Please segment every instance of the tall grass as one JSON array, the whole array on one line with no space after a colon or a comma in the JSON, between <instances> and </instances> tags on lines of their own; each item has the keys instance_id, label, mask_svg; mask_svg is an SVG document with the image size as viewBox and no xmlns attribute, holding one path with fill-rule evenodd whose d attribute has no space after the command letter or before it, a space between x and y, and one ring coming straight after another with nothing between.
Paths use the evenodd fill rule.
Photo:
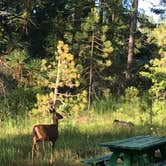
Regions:
<instances>
[{"instance_id":1,"label":"tall grass","mask_svg":"<svg viewBox=\"0 0 166 166\"><path fill-rule=\"evenodd\" d=\"M154 115L157 120L153 124L149 123L149 112L144 112L140 109L139 104L133 103L123 102L120 98L119 101L116 99L107 98L106 100L102 100L99 102L93 103L93 107L92 111L90 115L85 112L76 117L66 117L60 121L59 128L59 138L56 143L56 148L53 157L54 162L50 165L50 145L47 143L45 143L45 153L42 149L42 144L40 145L41 153L40 157L35 159L34 163L32 163L31 158L32 137L31 136L32 126L36 123L49 123L51 117L38 119L26 117L22 118L18 118L13 120L9 119L0 124L0 166L18 166L22 165L27 166L45 166L49 165L64 166L82 166L81 160L97 155L110 153L108 149L98 146L99 142L109 141L118 139L125 138L136 135L166 135L165 126L161 121L165 119L165 115L160 116L158 113ZM131 121L136 125L132 128L119 127L113 125L113 119L118 119L127 121Z\"/></svg>"},{"instance_id":2,"label":"tall grass","mask_svg":"<svg viewBox=\"0 0 166 166\"><path fill-rule=\"evenodd\" d=\"M76 120L64 119L60 124L60 135L58 140L56 143L56 150L54 154L54 161L52 165L61 166L81 166L81 161L82 159L96 155L109 153L109 149L99 147L98 144L101 142L124 138L129 137L135 135L145 134L160 135L165 135L166 133L163 128L161 128L158 126L148 126L136 125L133 129L113 126L112 122L113 120L110 113L103 115L102 117L94 114L91 118L85 118L86 116L75 119ZM41 157L35 160L33 165L31 159L31 145L32 141L31 134L31 129L34 123L30 119L26 119L22 124L22 121L18 122L8 122L2 126L0 130L1 134L0 139L0 160L1 166L11 166L30 165L43 166L49 165L50 153L50 148L49 144L45 143L45 148L46 150L45 155L42 149L42 144L40 145L41 151ZM85 119L82 121L84 117Z\"/></svg>"}]
</instances>

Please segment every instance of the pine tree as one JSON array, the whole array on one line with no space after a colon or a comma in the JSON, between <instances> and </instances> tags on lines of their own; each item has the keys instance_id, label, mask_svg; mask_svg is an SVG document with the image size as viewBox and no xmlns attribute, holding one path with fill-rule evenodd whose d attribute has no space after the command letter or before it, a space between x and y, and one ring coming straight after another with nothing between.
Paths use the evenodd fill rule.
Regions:
<instances>
[{"instance_id":1,"label":"pine tree","mask_svg":"<svg viewBox=\"0 0 166 166\"><path fill-rule=\"evenodd\" d=\"M103 85L108 81L110 77L108 73L104 71L110 67L111 63L110 56L113 50L111 42L106 38L106 33L108 29L108 27L103 25L102 27L99 23L99 14L97 10L96 9L92 9L88 16L85 20L85 22L81 24L81 32L77 32L75 36L75 39L78 44L79 48L78 50L79 54L79 61L82 65L83 70L82 71L82 77L84 81L82 83L84 87L88 87L88 110L90 110L91 102L91 97L96 95L96 96L100 93L102 94L104 87ZM92 94L93 91L93 96Z\"/></svg>"},{"instance_id":2,"label":"pine tree","mask_svg":"<svg viewBox=\"0 0 166 166\"><path fill-rule=\"evenodd\" d=\"M60 109L61 111L65 111L66 113L70 113L73 111L77 112L81 109L83 109L87 101L85 100L86 92L84 91L76 91L76 88L80 86L79 78L80 80L80 75L77 67L74 60L74 55L69 52L69 46L62 41L59 41L57 47L57 52L55 52L55 61L51 62L50 62L45 59L42 60L41 67L41 73L39 77L35 78L38 79L38 84L40 87L44 87L48 89L47 90L44 94L37 94L37 102L34 109L33 110L34 114L37 114L44 110L44 105L46 104L50 104L56 107L56 109Z\"/></svg>"}]
</instances>

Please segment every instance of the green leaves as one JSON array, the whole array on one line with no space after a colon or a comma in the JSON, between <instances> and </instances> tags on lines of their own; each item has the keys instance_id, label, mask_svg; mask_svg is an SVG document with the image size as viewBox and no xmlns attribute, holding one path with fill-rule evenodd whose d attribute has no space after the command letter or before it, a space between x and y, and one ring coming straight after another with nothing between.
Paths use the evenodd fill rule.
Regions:
<instances>
[{"instance_id":1,"label":"green leaves","mask_svg":"<svg viewBox=\"0 0 166 166\"><path fill-rule=\"evenodd\" d=\"M57 49L58 55L58 61L60 61L60 68L59 70L61 71L60 76L60 82L61 86L67 86L71 88L75 86L75 81L79 76L79 74L77 72L77 68L75 66L74 57L69 51L69 46L62 41L59 41L58 44L57 48L58 50ZM77 85L78 87L78 83L77 81Z\"/></svg>"},{"instance_id":2,"label":"green leaves","mask_svg":"<svg viewBox=\"0 0 166 166\"><path fill-rule=\"evenodd\" d=\"M53 102L55 98L56 100L56 106L58 109L67 113L71 113L73 111L77 112L79 110L84 108L87 101L86 99L86 95L85 91L77 92L74 91L74 94L72 94L71 89L80 87L80 71L82 70L82 66L80 65L76 65L74 60L74 55L70 53L70 51L69 46L62 41L59 41L57 46L57 50L55 53L55 58L53 62L49 62L48 60L44 59L41 61L41 66L40 70L45 75L40 75L36 78L38 81L38 85L42 86L48 89L49 93L48 91L44 94L42 94L38 93L36 97L37 101L32 112L35 116L36 115L42 114L45 108L45 105L49 102Z\"/></svg>"},{"instance_id":3,"label":"green leaves","mask_svg":"<svg viewBox=\"0 0 166 166\"><path fill-rule=\"evenodd\" d=\"M6 58L10 63L11 65L15 65L19 63L23 63L25 60L29 58L29 57L26 50L19 50L15 49L10 55L11 56L7 56Z\"/></svg>"},{"instance_id":4,"label":"green leaves","mask_svg":"<svg viewBox=\"0 0 166 166\"><path fill-rule=\"evenodd\" d=\"M161 59L157 59L151 60L150 65L147 65L145 66L148 71L144 72L141 72L141 76L142 75L150 79L151 79L151 80L153 84L149 90L149 91L152 95L154 98L163 99L165 98L166 92L166 57L162 57Z\"/></svg>"},{"instance_id":5,"label":"green leaves","mask_svg":"<svg viewBox=\"0 0 166 166\"><path fill-rule=\"evenodd\" d=\"M91 10L91 11L88 16L85 20L85 24L84 22L81 26L82 31L88 32L89 31L94 31L96 27L97 22L98 24L99 19L99 15L96 9L94 8L92 9Z\"/></svg>"}]
</instances>

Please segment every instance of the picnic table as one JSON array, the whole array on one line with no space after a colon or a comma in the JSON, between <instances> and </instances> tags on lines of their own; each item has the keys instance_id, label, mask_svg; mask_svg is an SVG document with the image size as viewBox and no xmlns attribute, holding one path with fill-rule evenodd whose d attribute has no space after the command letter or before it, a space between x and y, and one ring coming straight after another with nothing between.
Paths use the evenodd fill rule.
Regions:
<instances>
[{"instance_id":1,"label":"picnic table","mask_svg":"<svg viewBox=\"0 0 166 166\"><path fill-rule=\"evenodd\" d=\"M164 136L136 136L125 139L108 142L104 142L99 144L101 146L108 147L112 153L111 159L104 164L107 166L157 166L161 165L166 166L166 137Z\"/></svg>"}]
</instances>

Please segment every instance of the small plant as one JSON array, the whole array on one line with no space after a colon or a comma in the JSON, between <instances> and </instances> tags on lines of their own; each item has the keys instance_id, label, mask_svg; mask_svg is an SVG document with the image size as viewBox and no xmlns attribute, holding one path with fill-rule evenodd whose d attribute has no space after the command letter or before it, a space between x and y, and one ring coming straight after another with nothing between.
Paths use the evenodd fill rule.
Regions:
<instances>
[{"instance_id":1,"label":"small plant","mask_svg":"<svg viewBox=\"0 0 166 166\"><path fill-rule=\"evenodd\" d=\"M132 102L136 102L134 101L138 100L139 91L136 87L130 86L132 87L128 87L125 91L125 100L132 103Z\"/></svg>"}]
</instances>

